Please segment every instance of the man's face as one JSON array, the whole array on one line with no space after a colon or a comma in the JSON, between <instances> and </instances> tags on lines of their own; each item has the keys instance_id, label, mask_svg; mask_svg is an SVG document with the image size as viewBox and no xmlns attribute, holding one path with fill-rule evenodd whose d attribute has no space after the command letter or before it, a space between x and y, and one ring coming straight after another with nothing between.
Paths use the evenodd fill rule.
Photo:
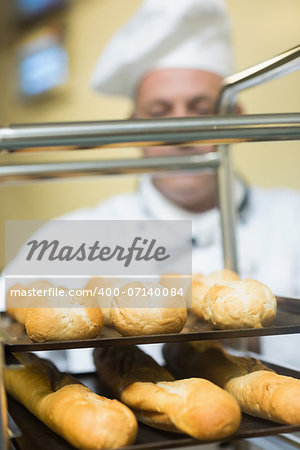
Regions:
<instances>
[{"instance_id":1,"label":"man's face","mask_svg":"<svg viewBox=\"0 0 300 450\"><path fill-rule=\"evenodd\" d=\"M222 79L217 75L200 70L182 69L161 69L148 73L141 81L136 96L136 102L135 117L140 118L190 117L214 114L217 100L222 86ZM153 183L167 198L179 206L190 211L200 212L214 207L216 202L216 186L215 173L203 173L198 175L185 174L154 177ZM213 151L213 146L194 146L186 147L149 147L144 149L146 157L195 154L201 154Z\"/></svg>"}]
</instances>

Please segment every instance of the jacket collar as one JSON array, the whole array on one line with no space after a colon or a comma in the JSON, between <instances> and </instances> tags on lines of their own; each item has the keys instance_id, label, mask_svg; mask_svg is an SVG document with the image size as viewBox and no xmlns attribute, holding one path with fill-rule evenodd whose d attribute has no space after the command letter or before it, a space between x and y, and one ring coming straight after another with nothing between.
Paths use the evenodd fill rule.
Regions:
<instances>
[{"instance_id":1,"label":"jacket collar","mask_svg":"<svg viewBox=\"0 0 300 450\"><path fill-rule=\"evenodd\" d=\"M214 208L203 213L194 213L183 210L168 200L156 189L152 182L151 176L147 175L143 175L140 180L139 193L146 214L149 219L160 220L192 220L192 234L193 244L200 246L208 246L221 240L220 217L218 208ZM248 203L248 189L246 185L240 178L236 177L235 182L236 203L240 215L244 218Z\"/></svg>"}]
</instances>

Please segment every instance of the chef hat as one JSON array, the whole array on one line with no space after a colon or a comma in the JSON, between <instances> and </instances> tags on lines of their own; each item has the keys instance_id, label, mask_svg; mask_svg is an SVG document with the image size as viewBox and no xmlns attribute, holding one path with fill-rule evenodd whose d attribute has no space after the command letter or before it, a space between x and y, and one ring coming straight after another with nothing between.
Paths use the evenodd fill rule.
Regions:
<instances>
[{"instance_id":1,"label":"chef hat","mask_svg":"<svg viewBox=\"0 0 300 450\"><path fill-rule=\"evenodd\" d=\"M94 89L102 93L130 97L134 97L135 89L142 77L148 72L156 69L171 68L179 68L198 69L214 73L223 77L229 75L232 71L232 52L230 40L230 23L223 0L144 0L141 6L131 19L116 32L106 46L97 63L91 78L91 84Z\"/></svg>"}]
</instances>

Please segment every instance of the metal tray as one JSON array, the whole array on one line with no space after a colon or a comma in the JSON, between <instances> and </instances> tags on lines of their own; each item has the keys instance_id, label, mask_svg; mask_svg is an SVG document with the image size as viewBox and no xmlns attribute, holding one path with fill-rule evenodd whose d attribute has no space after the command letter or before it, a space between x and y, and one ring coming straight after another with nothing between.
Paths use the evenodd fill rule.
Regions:
<instances>
[{"instance_id":1,"label":"metal tray","mask_svg":"<svg viewBox=\"0 0 300 450\"><path fill-rule=\"evenodd\" d=\"M49 429L21 405L10 397L8 397L8 408L11 415L22 433L22 436L15 440L20 450L39 450L45 448L48 450L75 450L72 446ZM139 423L139 429L137 439L135 444L126 447L127 450L143 450L168 449L180 447L187 447L207 443L206 441L199 441L182 434L171 433L158 430ZM288 433L300 431L300 427L277 424L270 421L252 417L243 413L242 423L238 431L226 441L238 440L256 437L269 436L284 433ZM75 376L95 392L106 395L98 380L96 373L92 374L77 375ZM297 378L300 378L300 372L285 368L268 364L263 361L266 365L268 365L279 373Z\"/></svg>"},{"instance_id":2,"label":"metal tray","mask_svg":"<svg viewBox=\"0 0 300 450\"><path fill-rule=\"evenodd\" d=\"M103 346L156 343L182 341L224 339L258 336L285 334L300 333L300 299L277 297L278 310L276 320L272 326L263 328L254 328L235 330L212 330L208 324L200 320L192 314L188 314L188 319L185 328L178 334L160 334L148 336L134 336L126 337L122 336L114 329L110 327L104 327L98 337L94 339L69 341L61 341L38 343L32 342L25 332L24 327L12 319L4 313L1 314L0 331L0 338L3 339L6 349L10 351L38 351L47 350L98 347Z\"/></svg>"}]
</instances>

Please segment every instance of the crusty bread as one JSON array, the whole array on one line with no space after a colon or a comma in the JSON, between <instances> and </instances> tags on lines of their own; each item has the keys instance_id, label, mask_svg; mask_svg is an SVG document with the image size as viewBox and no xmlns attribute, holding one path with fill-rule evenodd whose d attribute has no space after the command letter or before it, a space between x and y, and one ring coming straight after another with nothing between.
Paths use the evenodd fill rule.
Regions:
<instances>
[{"instance_id":1,"label":"crusty bread","mask_svg":"<svg viewBox=\"0 0 300 450\"><path fill-rule=\"evenodd\" d=\"M277 304L274 296L268 287L262 283L254 280L247 279L215 284L207 291L202 304L204 317L214 328L221 329L258 328L271 325L274 321L276 317Z\"/></svg>"},{"instance_id":2,"label":"crusty bread","mask_svg":"<svg viewBox=\"0 0 300 450\"><path fill-rule=\"evenodd\" d=\"M237 273L227 269L215 271L207 275L198 274L194 274L192 280L192 312L202 319L204 319L203 302L205 296L207 292L211 287L217 283L228 282L228 281L241 280Z\"/></svg>"},{"instance_id":3,"label":"crusty bread","mask_svg":"<svg viewBox=\"0 0 300 450\"><path fill-rule=\"evenodd\" d=\"M54 298L49 296L44 298L45 303L45 307L41 308L28 308L26 317L25 328L27 333L32 340L36 342L63 340L69 340L92 339L96 337L101 331L103 324L103 314L95 300L95 307L85 307L85 300L83 297L69 296L67 300ZM87 305L92 306L93 302L89 297ZM48 307L46 306L54 303L56 307ZM67 292L68 290L60 286L59 289L63 289Z\"/></svg>"},{"instance_id":4,"label":"crusty bread","mask_svg":"<svg viewBox=\"0 0 300 450\"><path fill-rule=\"evenodd\" d=\"M83 297L70 296L68 289L61 287L56 288L61 291L64 291L66 295L58 297L50 288L55 288L50 282L43 280L32 282L26 285L21 284L17 284L10 288L6 297L6 305L8 314L9 314L21 323L25 325L26 332L33 341L38 342L58 340L67 340L90 339L95 338L101 331L103 324L103 314L95 299L90 297L87 298ZM47 292L48 295L40 296L36 297L27 295L16 298L12 297L12 289L19 289L26 292L33 288ZM20 307L15 307L16 304L20 304Z\"/></svg>"},{"instance_id":5,"label":"crusty bread","mask_svg":"<svg viewBox=\"0 0 300 450\"><path fill-rule=\"evenodd\" d=\"M143 289L154 292L157 287L162 292L164 287L157 283L149 283L133 282L123 285L120 291L120 295L115 297L112 303L111 318L113 326L124 336L129 336L159 334L178 333L182 330L185 324L187 316L187 311L184 297L167 295L167 296L159 295L145 296ZM128 296L131 288L135 294Z\"/></svg>"},{"instance_id":6,"label":"crusty bread","mask_svg":"<svg viewBox=\"0 0 300 450\"><path fill-rule=\"evenodd\" d=\"M208 381L196 378L175 381L168 371L161 367L149 356L136 347L107 347L94 349L94 360L100 380L106 385L113 394L133 410L140 421L157 428L170 431L184 432L198 439L219 439L227 437L237 429L240 423L241 414L238 405L232 396Z\"/></svg>"},{"instance_id":7,"label":"crusty bread","mask_svg":"<svg viewBox=\"0 0 300 450\"><path fill-rule=\"evenodd\" d=\"M89 450L115 448L133 443L137 432L137 425L135 417L129 409L117 400L110 400L104 397L97 395L68 375L59 373L57 369L49 361L41 360L36 356L30 354L25 356L27 360L24 366L6 367L5 372L5 382L8 393L21 403L50 428L69 442L78 449Z\"/></svg>"},{"instance_id":8,"label":"crusty bread","mask_svg":"<svg viewBox=\"0 0 300 450\"><path fill-rule=\"evenodd\" d=\"M19 283L18 283L14 285L7 291L6 296L6 310L8 314L20 323L24 325L26 320L27 309L28 303L28 299L21 297L18 301L19 307L15 307L17 302L16 298L12 295L12 291L15 290L19 290L24 289L24 288L23 284ZM26 307L21 305L24 305L25 302L26 306Z\"/></svg>"},{"instance_id":9,"label":"crusty bread","mask_svg":"<svg viewBox=\"0 0 300 450\"><path fill-rule=\"evenodd\" d=\"M110 314L111 308L102 305L107 304L111 305L114 296L114 288L116 285L116 279L110 279L99 277L94 277L89 280L85 286L85 289L91 289L92 291L96 290L95 298L104 315L104 324L111 327L112 323ZM103 295L98 293L103 289ZM109 295L107 294L112 293Z\"/></svg>"},{"instance_id":10,"label":"crusty bread","mask_svg":"<svg viewBox=\"0 0 300 450\"><path fill-rule=\"evenodd\" d=\"M30 308L28 311L25 326L28 335L34 342L40 342L66 340L74 340L93 339L99 334L102 328L103 320L103 314L100 308L70 307L72 308Z\"/></svg>"},{"instance_id":11,"label":"crusty bread","mask_svg":"<svg viewBox=\"0 0 300 450\"><path fill-rule=\"evenodd\" d=\"M30 283L26 285L19 283L12 286L8 291L6 295L6 312L10 315L20 323L24 325L26 321L27 310L30 305L30 303L34 301L34 298L27 295L25 296L20 296L16 297L12 295L12 290L28 291L28 290L33 288L45 290L53 286L51 283L45 280L39 280Z\"/></svg>"},{"instance_id":12,"label":"crusty bread","mask_svg":"<svg viewBox=\"0 0 300 450\"><path fill-rule=\"evenodd\" d=\"M249 414L271 420L276 422L294 425L300 425L300 380L277 374L266 367L259 361L253 358L232 356L224 350L220 344L213 342L194 342L190 343L178 343L166 344L163 349L165 359L170 370L179 377L202 377L211 381L226 390L235 397L243 411Z\"/></svg>"},{"instance_id":13,"label":"crusty bread","mask_svg":"<svg viewBox=\"0 0 300 450\"><path fill-rule=\"evenodd\" d=\"M186 306L190 306L191 305L192 297L192 277L182 276L178 274L174 273L168 273L170 274L165 274L160 277L159 284L169 289L169 290L176 289L177 291L182 290L184 299L185 299L186 305Z\"/></svg>"}]
</instances>

